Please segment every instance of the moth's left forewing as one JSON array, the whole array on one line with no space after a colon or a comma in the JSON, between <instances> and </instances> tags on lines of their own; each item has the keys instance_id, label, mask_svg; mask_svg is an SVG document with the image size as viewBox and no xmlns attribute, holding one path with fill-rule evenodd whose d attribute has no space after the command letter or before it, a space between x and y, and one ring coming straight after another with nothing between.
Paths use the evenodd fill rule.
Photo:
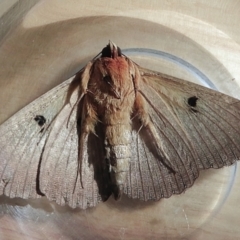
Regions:
<instances>
[{"instance_id":1,"label":"moth's left forewing","mask_svg":"<svg viewBox=\"0 0 240 240\"><path fill-rule=\"evenodd\" d=\"M154 153L154 142L159 141L159 139L150 139L144 128L139 131L136 128L133 132L132 161L131 159L130 168L127 186L125 192L128 196L145 200L151 199L156 200L165 197L169 197L173 194L179 194L192 185L199 174L199 169L218 168L234 163L240 156L240 101L223 94L189 82L171 77L136 66L139 70L142 78L139 82L138 90L145 100L147 104L148 113L159 137L164 150L161 154ZM164 164L164 157L168 159L177 171L175 173L168 168Z\"/></svg>"},{"instance_id":2,"label":"moth's left forewing","mask_svg":"<svg viewBox=\"0 0 240 240\"><path fill-rule=\"evenodd\" d=\"M168 120L175 126L175 129L183 129L185 135L182 135L182 138L187 138L188 144L190 146L189 151L193 150L196 154L195 160L199 169L210 168L219 168L233 163L240 158L240 101L221 93L212 90L199 85L147 70L141 69L143 79L149 83L144 85L147 90L141 90L146 94L146 98L152 102L153 113L156 114L162 118L167 116ZM181 137L174 134L171 138L175 138L181 142ZM163 112L164 107L167 109L166 112ZM159 106L160 101L164 106ZM158 121L155 121L155 125L158 125Z\"/></svg>"},{"instance_id":3,"label":"moth's left forewing","mask_svg":"<svg viewBox=\"0 0 240 240\"><path fill-rule=\"evenodd\" d=\"M145 101L147 112L153 125L158 138L153 134L149 134L149 130L148 126L138 126L133 131L132 159L131 160L127 187L124 191L128 196L145 200L158 200L161 198L167 198L174 194L180 194L187 188L191 187L199 174L199 161L197 153L189 138L187 133L180 121L172 109L172 100L167 101L161 96L162 92L156 91L151 79L141 75L138 85L137 91L141 94ZM136 117L132 120L137 126L137 119ZM161 149L157 148L161 145ZM142 72L140 68L140 73Z\"/></svg>"}]
</instances>

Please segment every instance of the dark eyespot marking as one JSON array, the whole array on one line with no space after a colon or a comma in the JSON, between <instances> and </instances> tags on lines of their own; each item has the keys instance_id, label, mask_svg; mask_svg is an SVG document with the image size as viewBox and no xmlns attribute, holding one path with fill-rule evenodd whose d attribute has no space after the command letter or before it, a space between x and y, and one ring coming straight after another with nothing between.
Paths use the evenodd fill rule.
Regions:
<instances>
[{"instance_id":1,"label":"dark eyespot marking","mask_svg":"<svg viewBox=\"0 0 240 240\"><path fill-rule=\"evenodd\" d=\"M196 113L199 111L196 109L197 105L198 98L195 96L191 96L193 97L189 97L187 100L187 102L190 107L190 109L189 110L194 113Z\"/></svg>"},{"instance_id":2,"label":"dark eyespot marking","mask_svg":"<svg viewBox=\"0 0 240 240\"><path fill-rule=\"evenodd\" d=\"M187 103L188 101L189 106L194 107L196 107L198 98L195 96L191 96L193 97L188 98Z\"/></svg>"},{"instance_id":3,"label":"dark eyespot marking","mask_svg":"<svg viewBox=\"0 0 240 240\"><path fill-rule=\"evenodd\" d=\"M44 116L40 115L36 115L36 117L34 119L38 124L41 128L46 122L46 120Z\"/></svg>"}]
</instances>

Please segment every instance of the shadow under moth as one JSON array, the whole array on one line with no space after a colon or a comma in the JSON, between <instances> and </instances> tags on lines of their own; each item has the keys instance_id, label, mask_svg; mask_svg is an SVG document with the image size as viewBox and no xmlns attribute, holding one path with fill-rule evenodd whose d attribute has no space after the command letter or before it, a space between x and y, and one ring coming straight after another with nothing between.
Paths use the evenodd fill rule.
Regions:
<instances>
[{"instance_id":1,"label":"shadow under moth","mask_svg":"<svg viewBox=\"0 0 240 240\"><path fill-rule=\"evenodd\" d=\"M174 194L179 194L191 186L199 175L199 170L211 168L219 168L233 164L240 156L240 101L223 94L189 82L145 69L139 66L121 53L121 49L111 42L100 53L72 78L54 88L21 110L0 126L0 193L10 197L20 197L25 199L45 196L61 205L68 205L73 208L77 207L84 208L96 206L100 201L106 201L112 194L116 200L124 194L131 198L137 198L145 201L167 198Z\"/></svg>"}]
</instances>

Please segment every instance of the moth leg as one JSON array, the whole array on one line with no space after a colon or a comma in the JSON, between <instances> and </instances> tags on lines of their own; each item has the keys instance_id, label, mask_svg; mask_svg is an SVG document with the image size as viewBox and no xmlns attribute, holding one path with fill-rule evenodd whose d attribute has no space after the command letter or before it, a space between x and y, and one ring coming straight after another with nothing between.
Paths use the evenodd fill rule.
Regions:
<instances>
[{"instance_id":1,"label":"moth leg","mask_svg":"<svg viewBox=\"0 0 240 240\"><path fill-rule=\"evenodd\" d=\"M130 74L131 74L134 87L135 94L137 94L137 93L139 89L139 82L142 80L141 75L138 68L132 61L128 59L128 62L130 70Z\"/></svg>"},{"instance_id":2,"label":"moth leg","mask_svg":"<svg viewBox=\"0 0 240 240\"><path fill-rule=\"evenodd\" d=\"M78 158L78 166L79 164L78 170L78 174L80 174L80 179L81 185L84 189L85 184L84 180L87 178L85 178L89 173L89 169L83 166L87 166L89 165L88 160L88 158L86 154L88 154L87 150L88 148L88 138L90 133L92 133L96 135L95 132L95 127L97 123L97 115L93 107L89 102L86 96L83 100L83 107L80 111L80 115L78 117L78 133L79 137Z\"/></svg>"},{"instance_id":3,"label":"moth leg","mask_svg":"<svg viewBox=\"0 0 240 240\"><path fill-rule=\"evenodd\" d=\"M149 132L152 140L153 138L156 147L157 153L157 154L165 165L172 171L175 173L178 172L177 168L172 164L163 144L163 143L157 132L155 127L150 118L148 113L147 108L146 102L143 96L138 92L137 92L135 100L135 110L138 117L142 125L141 128L143 127L147 130L148 134Z\"/></svg>"},{"instance_id":4,"label":"moth leg","mask_svg":"<svg viewBox=\"0 0 240 240\"><path fill-rule=\"evenodd\" d=\"M103 201L106 201L112 193L112 188L109 169L109 165L104 156L103 150L103 145L101 145L102 140L99 140L103 138L103 127L97 116L94 106L88 101L87 97L85 97L84 105L81 111L81 115L79 116L81 121L79 128L79 138L78 173L81 176L75 180L80 179L80 183L82 188L88 188L89 182L89 177L92 179L93 176L97 184L99 193ZM90 149L95 152L92 156L89 156L89 143L93 147L99 148L98 150ZM93 140L94 137L99 139Z\"/></svg>"}]
</instances>

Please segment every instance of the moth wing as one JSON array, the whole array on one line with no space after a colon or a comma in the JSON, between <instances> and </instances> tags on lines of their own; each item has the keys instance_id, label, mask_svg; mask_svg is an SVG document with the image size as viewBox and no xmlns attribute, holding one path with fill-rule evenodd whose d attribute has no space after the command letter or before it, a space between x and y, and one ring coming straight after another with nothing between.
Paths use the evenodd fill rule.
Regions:
<instances>
[{"instance_id":1,"label":"moth wing","mask_svg":"<svg viewBox=\"0 0 240 240\"><path fill-rule=\"evenodd\" d=\"M240 156L240 104L239 100L226 95L193 83L163 75L157 75L145 73L144 78L146 78L149 84L148 90L148 100L151 100L151 94L155 94L162 101L154 101L154 112L157 112L160 117L164 114L168 116L170 122L174 118L179 127L183 129L189 141L197 155L197 165L199 169L219 168L233 164ZM167 111L163 113L161 109L157 110L158 102L162 106L161 102L164 104Z\"/></svg>"},{"instance_id":2,"label":"moth wing","mask_svg":"<svg viewBox=\"0 0 240 240\"><path fill-rule=\"evenodd\" d=\"M48 136L52 126L51 124L54 119L63 106L66 98L69 85L72 80L71 78L40 97L25 107L0 126L0 193L10 197L33 198L41 197L38 192L37 179L39 164L42 153L44 149L44 144ZM36 116L40 116L39 122L36 121Z\"/></svg>"},{"instance_id":3,"label":"moth wing","mask_svg":"<svg viewBox=\"0 0 240 240\"><path fill-rule=\"evenodd\" d=\"M153 139L149 138L142 128L141 133L137 131L133 131L132 136L133 140L131 150L132 148L132 158L130 164L130 172L129 170L127 185L124 191L129 197L146 201L149 200L158 200L162 198L167 198L174 194L181 194L186 188L191 187L195 179L199 176L198 170L191 161L190 155L192 158L193 154L185 154L184 149L185 147L187 150L186 142L178 143L178 147L182 148L174 159L174 163L177 163L178 172L174 173L163 163L163 159L159 156L156 156L155 149L151 145ZM164 142L165 146L169 146L167 153L171 157L177 152L171 144L169 140L163 139L167 141ZM171 128L168 133L171 133ZM174 149L174 152L170 152Z\"/></svg>"},{"instance_id":4,"label":"moth wing","mask_svg":"<svg viewBox=\"0 0 240 240\"><path fill-rule=\"evenodd\" d=\"M78 207L84 209L95 206L102 200L98 192L98 186L95 180L94 169L90 159L92 156L96 159L101 158L100 154L96 151L100 148L96 144L96 139L90 133L82 139L83 135L78 133L77 124L77 120L78 108L73 106L77 101L79 92L75 91L71 98L72 104L67 104L58 115L53 124L52 129L46 142L44 151L42 157L39 176L40 182L40 189L43 194L47 196L48 199L56 202L61 205L68 205L73 208ZM80 147L80 142L82 143L82 147ZM84 172L80 170L84 168Z\"/></svg>"},{"instance_id":5,"label":"moth wing","mask_svg":"<svg viewBox=\"0 0 240 240\"><path fill-rule=\"evenodd\" d=\"M154 153L154 148L151 149L151 144L154 140L148 139L147 135L144 131L138 136L133 131L133 136L136 146L133 155L136 159L131 160L131 170L129 174L128 186L124 192L131 197L136 197L145 200L153 199L155 200L165 197L169 197L173 194L179 194L192 185L199 174L199 169L219 168L233 164L240 156L240 104L239 100L233 98L207 88L182 80L140 68L143 81L140 83L139 90L147 102L147 107L150 118L162 142L166 155L176 170L176 174L163 164L164 161Z\"/></svg>"}]
</instances>

